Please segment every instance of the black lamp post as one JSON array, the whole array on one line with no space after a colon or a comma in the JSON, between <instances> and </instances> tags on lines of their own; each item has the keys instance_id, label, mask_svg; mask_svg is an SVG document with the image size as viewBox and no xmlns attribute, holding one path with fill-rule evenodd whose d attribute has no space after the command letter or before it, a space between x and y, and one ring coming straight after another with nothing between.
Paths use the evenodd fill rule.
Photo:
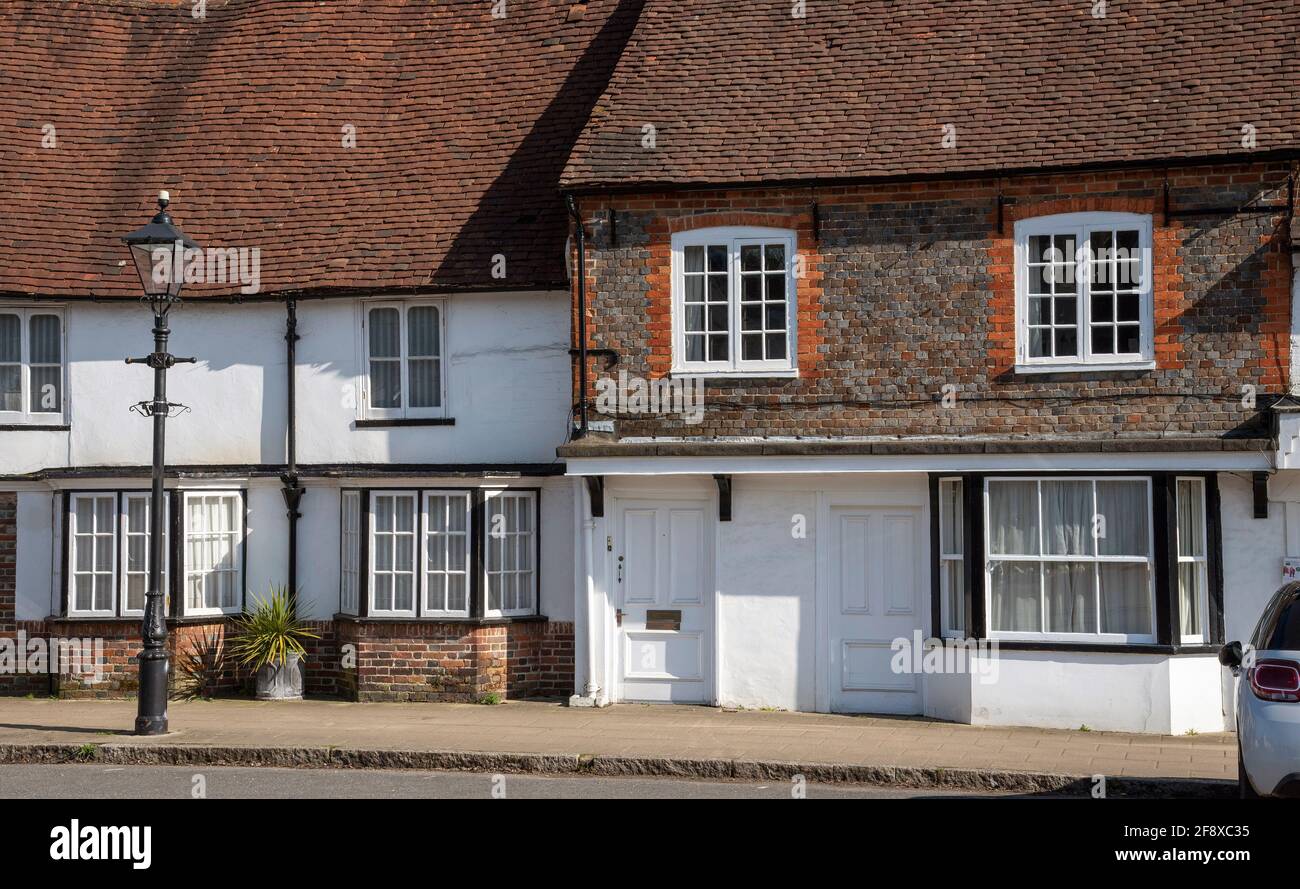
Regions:
<instances>
[{"instance_id":1,"label":"black lamp post","mask_svg":"<svg viewBox=\"0 0 1300 889\"><path fill-rule=\"evenodd\" d=\"M170 195L164 190L158 197L159 210L148 225L122 239L129 248L144 290L143 301L149 304L154 315L154 351L146 357L125 359L128 364L144 363L154 370L154 395L152 401L142 401L131 408L153 419L152 492L150 508L149 566L143 623L143 650L140 656L138 710L134 733L141 735L159 735L168 732L167 687L169 667L166 649L167 632L164 597L161 587L165 550L163 545L165 421L173 409L183 407L166 401L166 372L177 362L193 363L195 358L178 358L168 353L168 311L179 302L183 281L185 250L199 247L174 226L167 210Z\"/></svg>"}]
</instances>

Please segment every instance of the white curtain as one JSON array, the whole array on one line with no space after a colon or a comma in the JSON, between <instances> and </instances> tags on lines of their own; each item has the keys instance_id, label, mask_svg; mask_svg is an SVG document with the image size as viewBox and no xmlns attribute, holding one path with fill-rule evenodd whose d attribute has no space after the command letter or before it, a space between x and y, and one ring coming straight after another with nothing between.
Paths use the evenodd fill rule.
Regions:
<instances>
[{"instance_id":1,"label":"white curtain","mask_svg":"<svg viewBox=\"0 0 1300 889\"><path fill-rule=\"evenodd\" d=\"M1040 632L1041 628L1041 588L1040 565L1035 562L1009 561L995 561L990 572L992 611L992 629L1002 631Z\"/></svg>"},{"instance_id":2,"label":"white curtain","mask_svg":"<svg viewBox=\"0 0 1300 889\"><path fill-rule=\"evenodd\" d=\"M995 481L988 484L990 508L988 536L990 555L1039 555L1038 506L1037 481Z\"/></svg>"},{"instance_id":3,"label":"white curtain","mask_svg":"<svg viewBox=\"0 0 1300 889\"><path fill-rule=\"evenodd\" d=\"M1097 512L1104 521L1104 535L1098 538L1098 551L1099 555L1124 556L1147 556L1149 551L1147 487L1144 481L1097 481Z\"/></svg>"},{"instance_id":4,"label":"white curtain","mask_svg":"<svg viewBox=\"0 0 1300 889\"><path fill-rule=\"evenodd\" d=\"M1177 522L1178 572L1180 607L1180 631L1183 636L1203 635L1204 620L1202 610L1206 580L1205 569L1203 482L1197 479L1182 479L1177 482ZM1187 557L1198 561L1181 561Z\"/></svg>"}]
</instances>

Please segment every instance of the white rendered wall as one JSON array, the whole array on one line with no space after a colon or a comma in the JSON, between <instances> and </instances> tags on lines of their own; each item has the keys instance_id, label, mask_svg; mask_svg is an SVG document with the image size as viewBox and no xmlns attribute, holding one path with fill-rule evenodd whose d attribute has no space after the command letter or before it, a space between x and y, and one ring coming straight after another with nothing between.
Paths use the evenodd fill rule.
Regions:
<instances>
[{"instance_id":1,"label":"white rendered wall","mask_svg":"<svg viewBox=\"0 0 1300 889\"><path fill-rule=\"evenodd\" d=\"M455 419L455 426L355 430L362 357L357 300L310 300L299 303L298 383L299 463L551 463L566 434L570 381L568 295L556 293L458 295L446 299L447 414ZM171 315L171 352L200 359L196 365L178 365L168 373L169 399L192 408L168 424L168 462L172 464L241 465L285 462L285 308L282 303L186 303ZM72 302L65 305L69 431L8 431L0 455L0 475L22 474L48 468L102 466L148 466L151 453L151 423L128 410L130 405L152 395L152 372L122 359L147 354L152 348L150 315L138 304Z\"/></svg>"},{"instance_id":2,"label":"white rendered wall","mask_svg":"<svg viewBox=\"0 0 1300 889\"><path fill-rule=\"evenodd\" d=\"M16 620L41 620L48 616L57 603L52 600L52 573L55 568L54 560L55 544L53 497L49 491L21 492L17 495L17 513Z\"/></svg>"}]
</instances>

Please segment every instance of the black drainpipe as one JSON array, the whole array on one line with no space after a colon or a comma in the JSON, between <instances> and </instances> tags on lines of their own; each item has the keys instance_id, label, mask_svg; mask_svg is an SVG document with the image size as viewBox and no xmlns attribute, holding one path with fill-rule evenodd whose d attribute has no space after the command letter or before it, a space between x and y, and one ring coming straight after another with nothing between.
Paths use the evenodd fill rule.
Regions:
<instances>
[{"instance_id":1,"label":"black drainpipe","mask_svg":"<svg viewBox=\"0 0 1300 889\"><path fill-rule=\"evenodd\" d=\"M297 572L297 523L301 515L299 508L304 492L299 480L296 459L296 344L299 338L297 331L296 300L290 296L286 301L287 403L286 471L281 477L283 485L282 492L287 507L288 523L288 583L290 595L296 606L296 597L298 593Z\"/></svg>"},{"instance_id":2,"label":"black drainpipe","mask_svg":"<svg viewBox=\"0 0 1300 889\"><path fill-rule=\"evenodd\" d=\"M569 193L566 197L569 212L572 217L576 227L578 262L578 314L579 390L579 437L587 436L588 432L587 375L588 357L586 327L585 269L585 231L579 209L573 195Z\"/></svg>"}]
</instances>

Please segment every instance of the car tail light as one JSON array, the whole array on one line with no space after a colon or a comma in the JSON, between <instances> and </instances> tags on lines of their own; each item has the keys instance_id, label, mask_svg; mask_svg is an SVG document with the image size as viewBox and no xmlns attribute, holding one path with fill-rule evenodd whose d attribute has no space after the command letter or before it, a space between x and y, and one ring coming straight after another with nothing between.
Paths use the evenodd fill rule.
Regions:
<instances>
[{"instance_id":1,"label":"car tail light","mask_svg":"<svg viewBox=\"0 0 1300 889\"><path fill-rule=\"evenodd\" d=\"M1300 702L1300 665L1292 661L1265 659L1257 662L1249 671L1249 679L1252 690L1257 697L1263 700L1286 702Z\"/></svg>"}]
</instances>

